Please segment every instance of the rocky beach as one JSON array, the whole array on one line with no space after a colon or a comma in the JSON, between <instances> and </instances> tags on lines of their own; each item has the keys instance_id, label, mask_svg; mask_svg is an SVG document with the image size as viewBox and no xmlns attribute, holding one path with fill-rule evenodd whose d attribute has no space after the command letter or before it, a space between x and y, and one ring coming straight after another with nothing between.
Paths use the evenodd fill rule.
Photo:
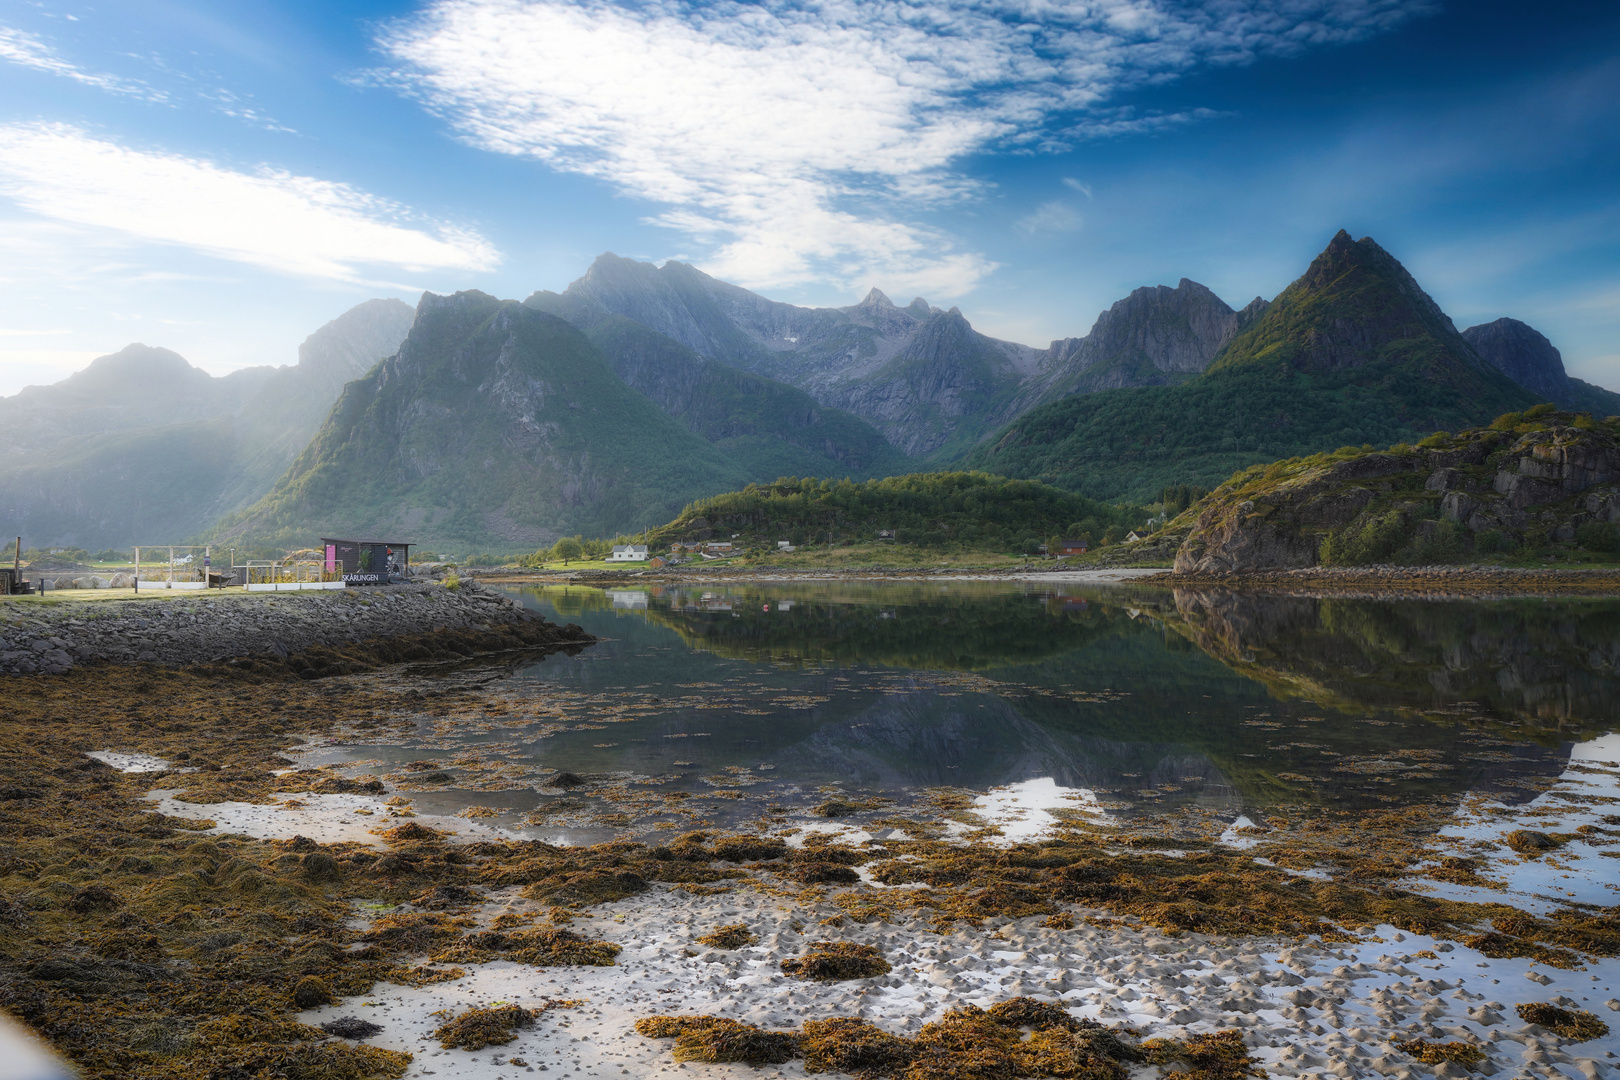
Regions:
<instances>
[{"instance_id":1,"label":"rocky beach","mask_svg":"<svg viewBox=\"0 0 1620 1080\"><path fill-rule=\"evenodd\" d=\"M1616 1068L1620 935L1608 865L1620 830L1620 748L1612 734L1583 745L1564 773L1530 804L1394 808L1349 819L1302 805L1265 821L1219 821L1197 812L1120 817L1080 790L1033 782L988 792L938 787L894 803L829 786L756 808L742 824L712 826L739 791L660 791L659 779L549 771L532 782L545 812L636 788L649 823L622 819L623 838L577 848L545 841L485 807L433 815L409 777L433 764L323 763L322 746L396 742L422 730L483 729L509 706L468 661L592 645L584 630L549 622L470 582L347 592L3 605L9 669L0 743L0 1004L94 1077L471 1077L764 1076L1144 1078L1521 1076L1601 1080ZM1563 877L1563 901L1541 879Z\"/></svg>"},{"instance_id":2,"label":"rocky beach","mask_svg":"<svg viewBox=\"0 0 1620 1080\"><path fill-rule=\"evenodd\" d=\"M372 639L393 639L445 630L489 630L496 626L533 635L535 619L505 598L470 581L454 590L436 582L350 590L258 593L148 590L148 596L66 592L32 600L0 601L0 674L60 674L78 665L144 663L172 665L227 661L284 663L291 654L315 648L344 649ZM426 659L425 654L398 659Z\"/></svg>"}]
</instances>

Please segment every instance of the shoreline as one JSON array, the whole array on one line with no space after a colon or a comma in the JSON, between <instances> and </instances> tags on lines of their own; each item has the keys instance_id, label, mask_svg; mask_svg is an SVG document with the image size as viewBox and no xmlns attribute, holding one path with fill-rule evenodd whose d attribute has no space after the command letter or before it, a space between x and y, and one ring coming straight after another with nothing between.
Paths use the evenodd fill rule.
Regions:
<instances>
[{"instance_id":1,"label":"shoreline","mask_svg":"<svg viewBox=\"0 0 1620 1080\"><path fill-rule=\"evenodd\" d=\"M1033 997L1077 1019L1173 1041L1236 1031L1248 1060L1272 1077L1427 1077L1431 1070L1394 1045L1411 1038L1476 1046L1489 1073L1601 1078L1616 1066L1614 1038L1575 1043L1518 1019L1515 1006L1541 1002L1582 1009L1620 1027L1620 914L1588 907L1581 954L1564 949L1562 925L1488 893L1485 905L1418 892L1386 867L1413 864L1420 846L1396 823L1358 835L1247 827L1238 844L1122 831L1092 815L1047 815L1051 791L1021 804L1015 792L920 792L915 802L828 821L807 804L765 809L752 831L562 848L473 821L423 815L365 766L306 768L315 737L417 730L421 721L476 713L487 692L469 680L430 680L396 666L305 681L286 665L144 665L116 684L92 668L12 681L13 703L0 727L0 1003L68 1051L89 1076L145 1080L241 1065L247 1074L296 1050L344 1075L512 1080L542 1070L582 1076L806 1077L800 1060L761 1069L671 1060L668 1041L637 1035L634 1022L663 1013L716 1016L777 1031L811 1020L850 1015L909 1039L953 1010ZM567 998L503 1045L445 1050L432 1035L449 1010L543 1003ZM878 976L821 983L794 979L779 967L819 942L873 947L890 967ZM526 939L619 948L611 963L580 964L530 957L500 943ZM381 1025L364 1041L328 1038L319 1026L350 1016ZM737 949L704 945L700 935L740 922L758 939ZM301 1008L293 991L311 978L332 1001ZM1596 822L1613 807L1581 804Z\"/></svg>"},{"instance_id":2,"label":"shoreline","mask_svg":"<svg viewBox=\"0 0 1620 1080\"><path fill-rule=\"evenodd\" d=\"M1173 588L1217 588L1370 598L1408 594L1452 594L1458 596L1620 595L1620 568L1507 568L1486 566L1378 567L1311 568L1218 575L1178 575L1164 567L1038 568L1009 570L862 568L786 569L611 570L477 573L477 579L492 585L558 584L563 585L690 585L838 581L1016 581L1067 584L1107 584L1128 583Z\"/></svg>"}]
</instances>

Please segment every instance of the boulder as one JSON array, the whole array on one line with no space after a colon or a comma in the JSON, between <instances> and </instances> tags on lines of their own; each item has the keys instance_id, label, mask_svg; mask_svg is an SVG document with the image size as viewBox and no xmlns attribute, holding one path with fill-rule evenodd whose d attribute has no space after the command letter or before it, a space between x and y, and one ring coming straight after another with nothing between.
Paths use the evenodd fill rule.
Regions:
<instances>
[{"instance_id":1,"label":"boulder","mask_svg":"<svg viewBox=\"0 0 1620 1080\"><path fill-rule=\"evenodd\" d=\"M125 572L117 574L112 577L110 581L110 587L115 588L130 588L134 586L135 578L133 574Z\"/></svg>"}]
</instances>

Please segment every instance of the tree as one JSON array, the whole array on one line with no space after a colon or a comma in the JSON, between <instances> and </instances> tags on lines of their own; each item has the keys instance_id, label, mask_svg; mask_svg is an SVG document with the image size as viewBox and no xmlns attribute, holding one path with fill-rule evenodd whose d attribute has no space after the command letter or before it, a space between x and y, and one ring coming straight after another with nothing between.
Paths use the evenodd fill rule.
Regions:
<instances>
[{"instance_id":1,"label":"tree","mask_svg":"<svg viewBox=\"0 0 1620 1080\"><path fill-rule=\"evenodd\" d=\"M578 560L583 552L583 546L579 538L573 537L562 537L554 544L551 550L551 559L563 561L565 565L571 560Z\"/></svg>"}]
</instances>

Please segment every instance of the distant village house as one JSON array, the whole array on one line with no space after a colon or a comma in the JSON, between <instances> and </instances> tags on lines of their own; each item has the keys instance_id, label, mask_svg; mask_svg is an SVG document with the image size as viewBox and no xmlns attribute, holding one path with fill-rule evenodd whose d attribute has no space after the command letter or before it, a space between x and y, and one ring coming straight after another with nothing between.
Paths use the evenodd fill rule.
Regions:
<instances>
[{"instance_id":1,"label":"distant village house","mask_svg":"<svg viewBox=\"0 0 1620 1080\"><path fill-rule=\"evenodd\" d=\"M649 562L649 547L644 544L628 544L626 545L615 545L605 561L610 562Z\"/></svg>"}]
</instances>

